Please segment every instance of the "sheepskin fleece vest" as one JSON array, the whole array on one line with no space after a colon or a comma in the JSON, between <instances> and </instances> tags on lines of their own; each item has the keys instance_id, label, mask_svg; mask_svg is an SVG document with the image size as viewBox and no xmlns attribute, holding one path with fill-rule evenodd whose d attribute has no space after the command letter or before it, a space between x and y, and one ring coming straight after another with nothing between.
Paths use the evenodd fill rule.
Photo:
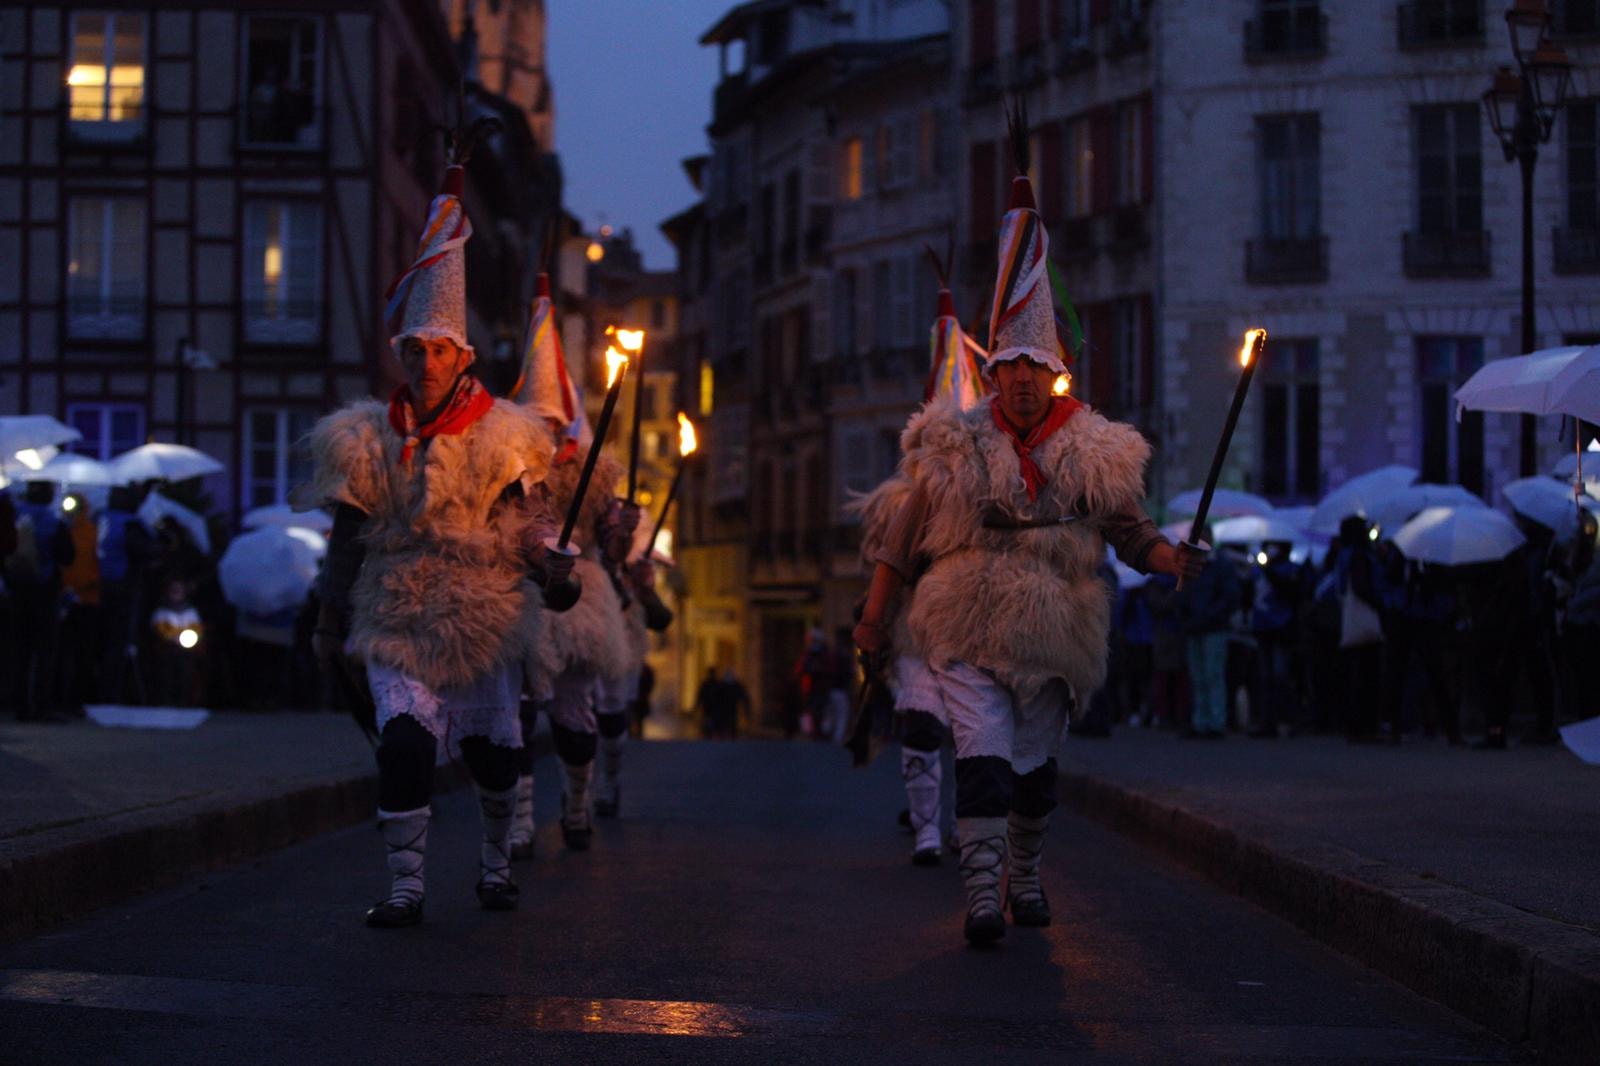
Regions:
<instances>
[{"instance_id":1,"label":"sheepskin fleece vest","mask_svg":"<svg viewBox=\"0 0 1600 1066\"><path fill-rule=\"evenodd\" d=\"M1095 572L1106 552L1095 518L1133 509L1140 499L1149 446L1138 431L1083 408L1032 453L1047 479L1034 502L1028 499L1013 444L994 424L988 402L963 413L953 401L935 400L915 416L902 436L904 474L928 494L930 511L921 546L933 563L917 583L906 621L915 652L935 665L959 661L991 672L1021 700L1029 699L1054 677L1066 680L1081 702L1102 685L1105 675L1111 597ZM1026 530L983 529L981 516L992 507L1018 518L1045 518L1078 513L1080 522Z\"/></svg>"},{"instance_id":2,"label":"sheepskin fleece vest","mask_svg":"<svg viewBox=\"0 0 1600 1066\"><path fill-rule=\"evenodd\" d=\"M911 492L911 483L903 474L898 473L864 494L853 494L846 504L846 510L861 517L861 558L870 583L885 537ZM909 654L913 646L907 627L911 601L915 599L916 589L915 585L903 590L904 605L892 615L888 632L891 651L895 654Z\"/></svg>"},{"instance_id":3,"label":"sheepskin fleece vest","mask_svg":"<svg viewBox=\"0 0 1600 1066\"><path fill-rule=\"evenodd\" d=\"M533 662L547 678L570 671L619 680L629 671L629 653L620 598L604 565L596 536L598 524L616 494L617 485L625 474L622 464L602 449L573 530L572 543L583 551L574 567L574 576L583 588L578 602L565 613L545 612L545 637ZM582 456L554 465L545 481L548 503L559 524L565 520L581 473Z\"/></svg>"},{"instance_id":4,"label":"sheepskin fleece vest","mask_svg":"<svg viewBox=\"0 0 1600 1066\"><path fill-rule=\"evenodd\" d=\"M508 658L520 658L536 640L541 602L535 587L525 580L524 540L539 508L499 501L506 487L523 478L536 483L546 475L554 451L550 435L537 418L515 405L500 400L462 434L431 437L406 466L399 462L403 441L389 425L384 403L361 401L323 418L312 431L313 493L319 501L348 503L369 515L362 533L366 556L352 591L351 649L360 657L396 668L435 688L464 685Z\"/></svg>"}]
</instances>

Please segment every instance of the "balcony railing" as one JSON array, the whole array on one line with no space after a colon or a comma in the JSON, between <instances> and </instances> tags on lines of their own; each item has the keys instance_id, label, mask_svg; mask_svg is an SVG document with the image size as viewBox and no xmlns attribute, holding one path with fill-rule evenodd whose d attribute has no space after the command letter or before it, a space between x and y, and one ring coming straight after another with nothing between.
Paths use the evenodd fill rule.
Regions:
<instances>
[{"instance_id":1,"label":"balcony railing","mask_svg":"<svg viewBox=\"0 0 1600 1066\"><path fill-rule=\"evenodd\" d=\"M1444 45L1481 44L1485 38L1482 0L1418 0L1418 2L1402 3L1397 6L1398 45L1403 51Z\"/></svg>"},{"instance_id":2,"label":"balcony railing","mask_svg":"<svg viewBox=\"0 0 1600 1066\"><path fill-rule=\"evenodd\" d=\"M963 78L963 105L972 106L988 102L998 97L1001 91L999 67L995 60L988 60L972 64L966 71Z\"/></svg>"},{"instance_id":3,"label":"balcony railing","mask_svg":"<svg viewBox=\"0 0 1600 1066\"><path fill-rule=\"evenodd\" d=\"M1145 205L1136 203L1119 205L1113 214L1111 228L1111 250L1115 253L1127 253L1145 248L1149 244L1148 215Z\"/></svg>"},{"instance_id":4,"label":"balcony railing","mask_svg":"<svg viewBox=\"0 0 1600 1066\"><path fill-rule=\"evenodd\" d=\"M1271 13L1244 23L1244 58L1250 62L1317 58L1326 54L1327 34L1327 15L1311 9L1297 9Z\"/></svg>"},{"instance_id":5,"label":"balcony railing","mask_svg":"<svg viewBox=\"0 0 1600 1066\"><path fill-rule=\"evenodd\" d=\"M1056 53L1055 70L1058 75L1066 76L1093 67L1097 58L1093 45L1092 38L1087 31L1065 34L1056 39Z\"/></svg>"},{"instance_id":6,"label":"balcony railing","mask_svg":"<svg viewBox=\"0 0 1600 1066\"><path fill-rule=\"evenodd\" d=\"M1115 19L1111 25L1111 34L1106 46L1106 55L1110 58L1117 58L1146 50L1150 40L1146 16L1142 13L1136 15L1122 16Z\"/></svg>"},{"instance_id":7,"label":"balcony railing","mask_svg":"<svg viewBox=\"0 0 1600 1066\"><path fill-rule=\"evenodd\" d=\"M1405 275L1414 278L1465 278L1489 276L1491 269L1489 232L1484 230L1448 230L1444 231L1414 231L1403 234L1403 263Z\"/></svg>"},{"instance_id":8,"label":"balcony railing","mask_svg":"<svg viewBox=\"0 0 1600 1066\"><path fill-rule=\"evenodd\" d=\"M1554 272L1564 275L1600 273L1600 228L1576 229L1565 227L1556 227L1553 231L1554 259Z\"/></svg>"},{"instance_id":9,"label":"balcony railing","mask_svg":"<svg viewBox=\"0 0 1600 1066\"><path fill-rule=\"evenodd\" d=\"M1262 238L1249 240L1246 244L1246 281L1252 284L1290 284L1323 282L1328 278L1328 238L1321 235L1301 238Z\"/></svg>"}]
</instances>

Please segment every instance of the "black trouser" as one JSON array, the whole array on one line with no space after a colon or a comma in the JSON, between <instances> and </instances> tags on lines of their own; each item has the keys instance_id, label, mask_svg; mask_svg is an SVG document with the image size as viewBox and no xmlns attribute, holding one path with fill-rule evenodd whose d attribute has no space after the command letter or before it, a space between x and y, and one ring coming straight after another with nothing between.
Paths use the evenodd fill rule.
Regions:
<instances>
[{"instance_id":1,"label":"black trouser","mask_svg":"<svg viewBox=\"0 0 1600 1066\"><path fill-rule=\"evenodd\" d=\"M1006 759L996 756L977 756L956 759L955 764L956 786L956 814L958 818L1006 817L1010 811L1026 817L1040 818L1049 815L1057 805L1057 764L1053 757L1027 774L1018 774Z\"/></svg>"},{"instance_id":2,"label":"black trouser","mask_svg":"<svg viewBox=\"0 0 1600 1066\"><path fill-rule=\"evenodd\" d=\"M1380 642L1338 650L1336 659L1339 678L1343 691L1343 724L1347 735L1352 738L1375 733L1378 723L1382 662L1382 646Z\"/></svg>"},{"instance_id":3,"label":"black trouser","mask_svg":"<svg viewBox=\"0 0 1600 1066\"><path fill-rule=\"evenodd\" d=\"M102 629L100 644L104 652L103 669L100 679L99 698L105 702L119 705L125 698L125 682L129 664L129 647L137 643L134 630L135 604L135 584L130 580L124 579L117 581L104 581L101 587L101 619ZM143 701L143 692L135 694L136 701Z\"/></svg>"},{"instance_id":4,"label":"black trouser","mask_svg":"<svg viewBox=\"0 0 1600 1066\"><path fill-rule=\"evenodd\" d=\"M1251 718L1258 730L1272 730L1283 722L1294 728L1299 725L1298 696L1293 680L1294 656L1294 634L1286 627L1281 629L1256 632L1257 649L1255 681L1251 703Z\"/></svg>"},{"instance_id":5,"label":"black trouser","mask_svg":"<svg viewBox=\"0 0 1600 1066\"><path fill-rule=\"evenodd\" d=\"M60 618L60 591L57 582L19 582L13 586L17 648L20 677L21 717L36 717L53 703L56 660L59 648Z\"/></svg>"},{"instance_id":6,"label":"black trouser","mask_svg":"<svg viewBox=\"0 0 1600 1066\"><path fill-rule=\"evenodd\" d=\"M428 806L431 800L437 745L435 738L415 718L401 714L384 725L376 752L379 774L379 808L394 813L410 811ZM462 739L460 746L463 759L474 782L486 791L502 792L515 787L517 776L517 749L493 744L485 737L471 736Z\"/></svg>"},{"instance_id":7,"label":"black trouser","mask_svg":"<svg viewBox=\"0 0 1600 1066\"><path fill-rule=\"evenodd\" d=\"M904 715L901 743L904 748L923 753L937 752L943 744L947 733L946 727L931 713L919 710L907 710Z\"/></svg>"}]
</instances>

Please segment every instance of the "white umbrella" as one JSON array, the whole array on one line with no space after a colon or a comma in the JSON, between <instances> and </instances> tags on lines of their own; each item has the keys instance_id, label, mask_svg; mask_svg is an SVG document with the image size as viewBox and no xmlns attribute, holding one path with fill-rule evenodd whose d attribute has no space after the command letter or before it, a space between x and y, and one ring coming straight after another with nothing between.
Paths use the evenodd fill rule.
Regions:
<instances>
[{"instance_id":1,"label":"white umbrella","mask_svg":"<svg viewBox=\"0 0 1600 1066\"><path fill-rule=\"evenodd\" d=\"M1572 534L1576 530L1577 506L1581 505L1592 512L1600 512L1600 500L1586 493L1575 501L1571 486L1548 477L1533 476L1516 480L1504 485L1501 491L1514 511L1563 536Z\"/></svg>"},{"instance_id":2,"label":"white umbrella","mask_svg":"<svg viewBox=\"0 0 1600 1066\"><path fill-rule=\"evenodd\" d=\"M1416 481L1418 470L1401 464L1381 467L1350 479L1330 492L1313 509L1306 528L1311 531L1330 535L1337 534L1341 521L1352 515L1368 516L1376 501Z\"/></svg>"},{"instance_id":3,"label":"white umbrella","mask_svg":"<svg viewBox=\"0 0 1600 1066\"><path fill-rule=\"evenodd\" d=\"M109 465L117 484L129 484L152 480L179 481L221 472L226 468L219 462L202 451L182 445L169 443L150 443L132 449L112 459Z\"/></svg>"},{"instance_id":4,"label":"white umbrella","mask_svg":"<svg viewBox=\"0 0 1600 1066\"><path fill-rule=\"evenodd\" d=\"M1429 507L1486 507L1482 500L1461 486L1424 483L1398 488L1386 495L1376 498L1367 510L1366 517L1384 533L1390 533L1399 529L1411 518Z\"/></svg>"},{"instance_id":5,"label":"white umbrella","mask_svg":"<svg viewBox=\"0 0 1600 1066\"><path fill-rule=\"evenodd\" d=\"M10 415L0 417L0 458L9 461L18 451L36 450L80 440L82 436L81 432L48 415Z\"/></svg>"},{"instance_id":6,"label":"white umbrella","mask_svg":"<svg viewBox=\"0 0 1600 1066\"><path fill-rule=\"evenodd\" d=\"M146 527L155 532L163 519L172 518L178 525L189 533L202 553L209 555L211 547L208 531L204 517L156 492L149 492L136 514Z\"/></svg>"},{"instance_id":7,"label":"white umbrella","mask_svg":"<svg viewBox=\"0 0 1600 1066\"><path fill-rule=\"evenodd\" d=\"M112 484L112 474L104 463L86 456L70 453L60 453L35 472L29 475L30 479L48 481L71 487L92 486L108 486Z\"/></svg>"},{"instance_id":8,"label":"white umbrella","mask_svg":"<svg viewBox=\"0 0 1600 1066\"><path fill-rule=\"evenodd\" d=\"M1268 516L1274 512L1271 503L1261 496L1238 490L1219 488L1214 491L1208 517L1214 519L1250 515ZM1198 509L1202 490L1193 489L1178 494L1169 501L1168 508L1171 513L1181 515L1195 515Z\"/></svg>"},{"instance_id":9,"label":"white umbrella","mask_svg":"<svg viewBox=\"0 0 1600 1066\"><path fill-rule=\"evenodd\" d=\"M320 510L298 511L286 504L259 507L247 512L241 519L241 527L248 530L272 526L309 529L325 535L331 532L334 524L331 516Z\"/></svg>"},{"instance_id":10,"label":"white umbrella","mask_svg":"<svg viewBox=\"0 0 1600 1066\"><path fill-rule=\"evenodd\" d=\"M231 542L218 564L218 577L227 601L244 612L260 615L271 615L304 603L315 579L319 561L328 549L326 539L316 532L298 527L266 526L240 535Z\"/></svg>"},{"instance_id":11,"label":"white umbrella","mask_svg":"<svg viewBox=\"0 0 1600 1066\"><path fill-rule=\"evenodd\" d=\"M1410 560L1446 566L1467 565L1499 561L1525 543L1525 538L1508 517L1497 511L1481 506L1465 508L1432 507L1425 510L1400 529L1393 538L1396 548Z\"/></svg>"},{"instance_id":12,"label":"white umbrella","mask_svg":"<svg viewBox=\"0 0 1600 1066\"><path fill-rule=\"evenodd\" d=\"M1491 361L1483 366L1456 391L1455 398L1461 407L1472 410L1542 415L1555 413L1573 414L1586 418L1592 417L1562 406L1564 395L1574 387L1572 377L1562 384L1562 376L1578 363L1577 374L1581 379L1585 368L1600 364L1600 346L1568 346L1537 351L1524 355ZM1573 400L1592 412L1593 419L1600 420L1600 396L1585 403L1580 395Z\"/></svg>"},{"instance_id":13,"label":"white umbrella","mask_svg":"<svg viewBox=\"0 0 1600 1066\"><path fill-rule=\"evenodd\" d=\"M1570 416L1590 422L1600 422L1600 345L1590 345L1569 360L1551 383L1551 412Z\"/></svg>"},{"instance_id":14,"label":"white umbrella","mask_svg":"<svg viewBox=\"0 0 1600 1066\"><path fill-rule=\"evenodd\" d=\"M1294 542L1304 540L1299 528L1277 516L1262 516L1248 515L1224 519L1212 524L1216 544L1243 544L1252 546L1271 541Z\"/></svg>"}]
</instances>

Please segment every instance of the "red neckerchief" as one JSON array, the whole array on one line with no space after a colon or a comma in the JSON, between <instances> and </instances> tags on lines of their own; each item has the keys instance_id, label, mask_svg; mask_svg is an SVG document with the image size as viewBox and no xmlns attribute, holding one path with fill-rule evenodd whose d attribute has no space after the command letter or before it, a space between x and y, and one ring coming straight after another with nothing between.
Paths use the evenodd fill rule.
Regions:
<instances>
[{"instance_id":1,"label":"red neckerchief","mask_svg":"<svg viewBox=\"0 0 1600 1066\"><path fill-rule=\"evenodd\" d=\"M576 460L579 448L578 441L571 436L566 437L552 460L552 465L558 465Z\"/></svg>"},{"instance_id":2,"label":"red neckerchief","mask_svg":"<svg viewBox=\"0 0 1600 1066\"><path fill-rule=\"evenodd\" d=\"M413 404L413 395L408 383L401 386L393 393L388 409L388 418L391 426L404 440L401 456L401 464L409 464L416 447L422 440L439 435L457 435L463 432L490 410L494 402L493 398L473 376L463 376L443 409L428 423L419 425Z\"/></svg>"},{"instance_id":3,"label":"red neckerchief","mask_svg":"<svg viewBox=\"0 0 1600 1066\"><path fill-rule=\"evenodd\" d=\"M1052 397L1048 414L1023 439L1002 413L998 401L991 401L990 408L994 424L1010 441L1019 459L1021 473L1030 501L1036 500L1038 491L1047 482L1044 473L1032 457L1032 453L1076 414L1083 404L1072 397Z\"/></svg>"}]
</instances>

